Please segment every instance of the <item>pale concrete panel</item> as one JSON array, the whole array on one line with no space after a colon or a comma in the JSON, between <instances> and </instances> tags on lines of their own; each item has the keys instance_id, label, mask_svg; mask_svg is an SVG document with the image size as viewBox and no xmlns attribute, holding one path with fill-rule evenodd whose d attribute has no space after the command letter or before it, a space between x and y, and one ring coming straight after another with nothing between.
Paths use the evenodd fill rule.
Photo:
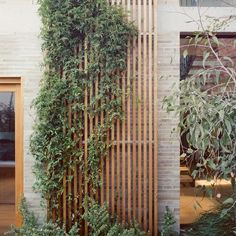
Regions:
<instances>
[{"instance_id":1,"label":"pale concrete panel","mask_svg":"<svg viewBox=\"0 0 236 236\"><path fill-rule=\"evenodd\" d=\"M32 127L34 120L34 113L30 108L32 100L36 96L39 86L39 82L41 78L42 74L40 66L42 62L41 43L39 38L40 28L40 19L38 15L36 1L28 0L7 0L5 1L0 1L0 76L20 76L24 78L23 83L24 115L24 194L28 201L32 209L42 219L44 214L40 207L40 195L33 192L32 188L35 178L32 172L33 160L29 150L29 141L32 131Z\"/></svg>"}]
</instances>

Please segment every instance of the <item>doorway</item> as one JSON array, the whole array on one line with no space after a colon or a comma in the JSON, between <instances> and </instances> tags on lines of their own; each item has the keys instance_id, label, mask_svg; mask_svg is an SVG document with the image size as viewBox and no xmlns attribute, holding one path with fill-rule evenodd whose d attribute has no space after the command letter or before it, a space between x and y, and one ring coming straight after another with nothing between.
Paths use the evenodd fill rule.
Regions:
<instances>
[{"instance_id":1,"label":"doorway","mask_svg":"<svg viewBox=\"0 0 236 236\"><path fill-rule=\"evenodd\" d=\"M203 214L215 211L225 199L232 195L232 190L230 178L224 180L223 174L217 176L212 174L214 172L204 164L199 168L198 166L202 159L206 160L210 160L217 166L221 161L214 162L217 158L218 155L222 155L220 150L211 140L208 145L207 143L208 149L203 152L203 157L197 149L189 144L188 139L190 133L189 129L185 132L181 132L180 153L180 222L182 228L194 224ZM209 45L205 47L200 41L195 45L195 34L184 33L180 35L180 80L186 80L196 78L198 83L195 82L196 90L197 92L197 86L201 86L201 91L205 91L208 97L213 97L215 94L224 98L222 87L215 85L218 83L227 87L227 96L230 97L232 93L230 88L225 81L230 81L226 72L219 67L219 61L215 56L211 55L204 61L204 55L206 49ZM211 43L212 49L219 58L230 58L235 65L236 59L236 54L234 48L234 43L236 39L236 35L229 33L217 33L217 37L218 43ZM202 175L194 176L194 170L201 169ZM199 105L199 111L204 113L205 105ZM186 109L184 116L188 116L192 112ZM209 127L209 137L213 137L211 128ZM206 71L205 67L209 71L205 74L201 71ZM195 123L200 124L199 120L196 118ZM189 53L184 56L185 49ZM205 176L206 170L209 174L209 176ZM180 98L180 105L184 104ZM203 118L209 122L207 116ZM183 116L181 122L185 123ZM203 138L201 137L198 142L200 143ZM200 97L200 95L196 93L196 97ZM191 37L194 41L189 41ZM200 98L204 101L204 96ZM193 137L197 132L193 132ZM228 69L229 65L225 64ZM204 37L202 37L202 41L204 41ZM206 100L204 104L208 103Z\"/></svg>"},{"instance_id":2,"label":"doorway","mask_svg":"<svg viewBox=\"0 0 236 236\"><path fill-rule=\"evenodd\" d=\"M11 224L17 225L19 226L21 222L17 207L22 195L23 189L23 178L22 137L22 110L21 85L21 77L15 77L13 78L0 78L0 235L9 230Z\"/></svg>"}]
</instances>

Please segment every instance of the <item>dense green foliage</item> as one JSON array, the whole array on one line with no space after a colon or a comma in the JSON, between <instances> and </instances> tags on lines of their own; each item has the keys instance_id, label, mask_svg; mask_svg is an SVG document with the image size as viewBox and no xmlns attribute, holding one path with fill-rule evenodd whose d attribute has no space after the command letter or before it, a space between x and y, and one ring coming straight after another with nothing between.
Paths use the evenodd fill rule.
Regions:
<instances>
[{"instance_id":1,"label":"dense green foliage","mask_svg":"<svg viewBox=\"0 0 236 236\"><path fill-rule=\"evenodd\" d=\"M117 83L121 79L121 75L125 73L128 43L130 37L136 34L136 29L132 24L127 22L127 17L122 9L108 4L106 0L99 0L95 1L89 0L40 0L40 13L43 25L42 29L43 49L45 53L44 68L44 76L41 82L40 91L34 103L37 115L34 131L31 141L31 150L36 160L35 170L36 178L35 189L42 193L43 198L52 202L52 207L58 207L57 200L62 194L64 188L62 183L65 171L69 168L73 170L76 164L78 164L86 184L95 191L100 186L99 167L100 159L105 157L110 144L106 140L107 135L113 121L122 117L122 110L121 103L122 93ZM84 116L85 112L91 118L104 114L104 123L98 123L88 135L88 162L84 162L84 148L78 148L78 144L84 140ZM86 94L97 81L98 93L89 98L87 107L85 104ZM75 115L72 120L69 114L70 112ZM66 181L71 181L72 176L68 176Z\"/></svg>"},{"instance_id":2,"label":"dense green foliage","mask_svg":"<svg viewBox=\"0 0 236 236\"><path fill-rule=\"evenodd\" d=\"M89 205L88 211L81 217L87 221L91 229L89 235L94 236L145 236L146 234L140 230L136 224L124 226L117 223L115 219L110 217L107 206L101 206L92 199L88 197ZM27 203L25 198L23 198L19 207L20 213L22 214L23 222L22 227L20 228L13 227L9 233L16 233L17 235L30 236L75 236L79 235L79 225L75 224L67 234L65 229L59 226L58 224L50 222L39 223L36 218L33 212L29 211Z\"/></svg>"},{"instance_id":3,"label":"dense green foliage","mask_svg":"<svg viewBox=\"0 0 236 236\"><path fill-rule=\"evenodd\" d=\"M236 235L236 230L235 213L235 209L231 209L231 211L230 211L222 217L220 217L222 212L222 209L217 209L207 212L205 212L196 222L188 226L184 229L181 231L183 231L181 235L184 236L218 236L218 235L225 236L231 236Z\"/></svg>"},{"instance_id":4,"label":"dense green foliage","mask_svg":"<svg viewBox=\"0 0 236 236\"><path fill-rule=\"evenodd\" d=\"M36 217L33 212L30 211L27 204L26 199L22 199L19 209L23 219L23 223L21 228L19 228L13 227L9 234L12 235L12 233L16 233L17 235L30 236L77 236L79 231L77 225L74 225L71 229L69 233L66 233L64 229L57 225L56 223L48 222L42 223L44 224L38 222Z\"/></svg>"},{"instance_id":5,"label":"dense green foliage","mask_svg":"<svg viewBox=\"0 0 236 236\"><path fill-rule=\"evenodd\" d=\"M173 235L174 231L173 230L173 226L176 222L176 221L171 211L167 205L166 208L164 216L164 221L163 228L161 232L161 236L169 236Z\"/></svg>"},{"instance_id":6,"label":"dense green foliage","mask_svg":"<svg viewBox=\"0 0 236 236\"><path fill-rule=\"evenodd\" d=\"M106 205L102 206L98 205L94 200L90 199L88 210L88 212L84 214L84 218L88 223L91 229L90 234L92 236L145 236L146 234L140 230L136 224L125 227L116 222L116 220L111 218L108 212L108 209Z\"/></svg>"}]
</instances>

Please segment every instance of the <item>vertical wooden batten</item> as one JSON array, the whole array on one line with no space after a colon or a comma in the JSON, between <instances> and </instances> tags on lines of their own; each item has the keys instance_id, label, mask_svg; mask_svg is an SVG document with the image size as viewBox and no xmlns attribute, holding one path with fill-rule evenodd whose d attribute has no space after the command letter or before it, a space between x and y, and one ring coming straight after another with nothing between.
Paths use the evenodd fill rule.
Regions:
<instances>
[{"instance_id":1,"label":"vertical wooden batten","mask_svg":"<svg viewBox=\"0 0 236 236\"><path fill-rule=\"evenodd\" d=\"M136 116L137 110L136 112L137 105L136 100L137 86L137 80L136 76L137 76L136 70L137 70L136 66L137 50L137 39L135 36L132 40L132 156L133 166L132 164L133 172L132 170L133 176L133 183L132 181L133 189L133 220L135 221L137 217L136 213L137 211L137 186L136 188L137 180L137 150L136 146L137 138L137 128L136 123L137 121ZM135 22L136 18L136 0L133 2L132 11L132 21Z\"/></svg>"},{"instance_id":2,"label":"vertical wooden batten","mask_svg":"<svg viewBox=\"0 0 236 236\"><path fill-rule=\"evenodd\" d=\"M153 18L154 24L154 38L153 42L154 46L154 64L153 62L154 70L154 78L153 76L154 82L154 182L153 180L154 188L154 234L152 235L158 235L158 118L158 103L157 105L158 99L158 93L157 72L157 59L158 61L157 54L157 39L158 41L157 32L157 5L157 1L154 0L153 3L154 4L153 8L154 14Z\"/></svg>"},{"instance_id":3,"label":"vertical wooden batten","mask_svg":"<svg viewBox=\"0 0 236 236\"><path fill-rule=\"evenodd\" d=\"M153 138L153 108L154 110L153 103L153 93L152 91L154 74L153 76L153 33L152 35L153 29L153 23L152 25L153 18L153 14L150 14L154 11L153 10L152 0L148 0L148 10L149 14L148 23L149 21L148 28L148 57L149 55L148 62L148 92L149 96L148 99L148 108L149 112L148 117L149 115L148 124L149 129L148 132L149 135L148 140L148 163L149 161L148 172L149 176L148 177L149 183L148 181L149 191L149 198L148 202L149 204L148 213L149 225L148 227L152 236L153 232L153 146L152 142Z\"/></svg>"},{"instance_id":4,"label":"vertical wooden batten","mask_svg":"<svg viewBox=\"0 0 236 236\"><path fill-rule=\"evenodd\" d=\"M131 219L131 211L132 213L131 204L132 195L131 182L132 184L131 171L132 171L131 164L132 159L131 156L131 96L130 92L131 88L131 45L131 39L130 38L128 43L127 58L127 105L127 112L126 110L127 116L127 139L128 143L127 152L127 174L128 186L127 184L128 191L128 195L127 199L128 203L127 205L128 213L128 221L132 220ZM127 2L128 19L130 22L131 18L130 14L131 8L131 1L129 0Z\"/></svg>"},{"instance_id":5,"label":"vertical wooden batten","mask_svg":"<svg viewBox=\"0 0 236 236\"><path fill-rule=\"evenodd\" d=\"M142 4L141 0L138 0L138 14L137 18L138 28L138 59L137 57L138 63L138 92L137 96L138 110L138 128L137 126L138 132L138 221L142 226L142 191L143 193L142 186L142 136L142 116L141 118L142 110L140 100L142 97L142 91L141 93L142 85L142 24Z\"/></svg>"}]
</instances>

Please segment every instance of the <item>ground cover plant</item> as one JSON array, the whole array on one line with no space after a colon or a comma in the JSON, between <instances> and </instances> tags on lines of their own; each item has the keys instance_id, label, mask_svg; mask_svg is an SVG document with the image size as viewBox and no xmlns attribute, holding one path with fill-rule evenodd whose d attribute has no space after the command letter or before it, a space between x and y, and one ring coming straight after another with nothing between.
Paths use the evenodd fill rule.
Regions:
<instances>
[{"instance_id":1,"label":"ground cover plant","mask_svg":"<svg viewBox=\"0 0 236 236\"><path fill-rule=\"evenodd\" d=\"M109 215L108 209L107 205L100 206L99 204L92 199L90 199L88 205L89 209L81 216L88 224L90 228L89 235L94 236L143 236L147 235L141 230L137 224L129 224L123 225L117 222L117 219ZM76 236L81 234L79 222L74 224L69 231L67 231L65 225L63 226L56 222L52 222L52 220L48 220L43 223L39 223L34 213L30 211L27 202L25 198L23 198L19 207L20 212L22 215L23 220L22 227L18 228L13 226L11 231L5 234L10 234L14 233L18 235L31 236Z\"/></svg>"},{"instance_id":2,"label":"ground cover plant","mask_svg":"<svg viewBox=\"0 0 236 236\"><path fill-rule=\"evenodd\" d=\"M236 228L235 213L235 209L232 209L227 212L227 214L222 215L222 211L226 210L225 209L224 207L220 207L209 211L208 211L202 214L197 221L192 224L188 226L183 228L182 231L181 235L184 236L199 236L197 235L206 236L214 236L218 235L227 236L231 236L236 235Z\"/></svg>"}]
</instances>

